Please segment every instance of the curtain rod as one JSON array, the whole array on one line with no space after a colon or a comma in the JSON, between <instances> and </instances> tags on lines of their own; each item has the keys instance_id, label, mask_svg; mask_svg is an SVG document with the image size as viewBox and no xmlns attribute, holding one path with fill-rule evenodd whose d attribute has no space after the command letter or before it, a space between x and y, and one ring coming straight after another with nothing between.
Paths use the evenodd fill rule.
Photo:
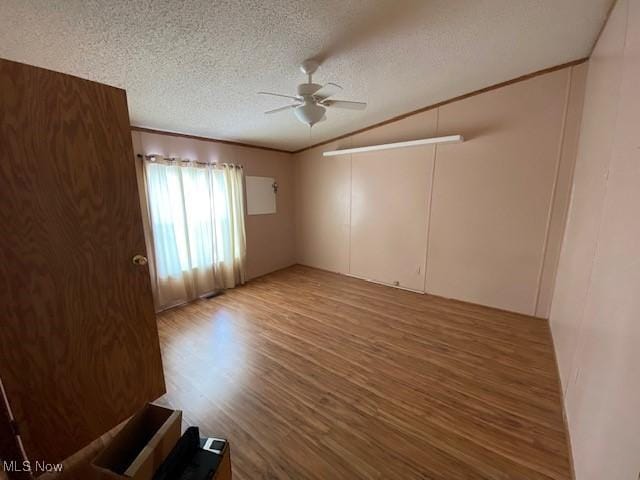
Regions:
<instances>
[{"instance_id":1,"label":"curtain rod","mask_svg":"<svg viewBox=\"0 0 640 480\"><path fill-rule=\"evenodd\" d=\"M154 154L148 155L137 154L136 157L151 161L155 161L156 158L166 161L173 162L190 163L194 163L200 165L209 166L213 166L220 165L243 169L243 165L229 164L231 163L203 162L199 162L195 160L181 159L174 157L166 157L159 155Z\"/></svg>"}]
</instances>

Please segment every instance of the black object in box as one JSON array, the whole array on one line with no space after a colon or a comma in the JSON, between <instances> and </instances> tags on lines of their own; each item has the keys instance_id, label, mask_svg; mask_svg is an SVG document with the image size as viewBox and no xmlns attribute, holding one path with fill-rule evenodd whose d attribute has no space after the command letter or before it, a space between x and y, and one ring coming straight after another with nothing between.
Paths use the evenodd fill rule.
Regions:
<instances>
[{"instance_id":1,"label":"black object in box","mask_svg":"<svg viewBox=\"0 0 640 480\"><path fill-rule=\"evenodd\" d=\"M189 427L177 443L174 448L154 475L153 480L208 480L214 478L223 459L227 445L226 440L200 438L198 427Z\"/></svg>"}]
</instances>

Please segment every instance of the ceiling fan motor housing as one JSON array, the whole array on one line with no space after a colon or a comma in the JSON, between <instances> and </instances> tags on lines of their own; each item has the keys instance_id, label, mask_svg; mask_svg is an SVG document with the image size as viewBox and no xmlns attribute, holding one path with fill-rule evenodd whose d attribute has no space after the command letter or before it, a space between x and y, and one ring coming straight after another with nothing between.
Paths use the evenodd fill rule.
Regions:
<instances>
[{"instance_id":1,"label":"ceiling fan motor housing","mask_svg":"<svg viewBox=\"0 0 640 480\"><path fill-rule=\"evenodd\" d=\"M298 95L303 97L306 96L312 95L319 90L322 86L322 85L314 83L303 83L299 85L298 85L297 89Z\"/></svg>"}]
</instances>

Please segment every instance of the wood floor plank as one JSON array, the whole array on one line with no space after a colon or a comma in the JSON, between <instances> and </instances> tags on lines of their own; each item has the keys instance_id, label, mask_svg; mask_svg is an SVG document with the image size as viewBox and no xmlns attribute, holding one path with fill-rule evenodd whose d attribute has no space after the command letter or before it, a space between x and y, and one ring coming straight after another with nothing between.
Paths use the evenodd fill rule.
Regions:
<instances>
[{"instance_id":1,"label":"wood floor plank","mask_svg":"<svg viewBox=\"0 0 640 480\"><path fill-rule=\"evenodd\" d=\"M548 324L545 320L446 299L404 291L302 266L295 266L255 280L217 297L168 310L158 317L167 389L163 402L183 410L185 422L201 426L201 432L230 438L235 480L274 479L512 479L569 480L571 476L556 367Z\"/></svg>"}]
</instances>

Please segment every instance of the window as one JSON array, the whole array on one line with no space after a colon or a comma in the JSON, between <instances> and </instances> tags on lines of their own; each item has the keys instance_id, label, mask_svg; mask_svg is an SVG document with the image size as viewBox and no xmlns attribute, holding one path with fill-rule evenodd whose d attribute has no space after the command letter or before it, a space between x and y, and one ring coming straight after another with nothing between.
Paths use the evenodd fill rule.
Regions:
<instances>
[{"instance_id":1,"label":"window","mask_svg":"<svg viewBox=\"0 0 640 480\"><path fill-rule=\"evenodd\" d=\"M243 197L242 193L243 179L242 168L231 165L215 166L157 159L145 161L145 180L147 188L150 222L152 227L156 277L159 285L173 281L188 281L198 283L190 289L199 294L208 289L227 288L243 281L246 250ZM237 272L230 282L225 271ZM219 277L226 277L226 280L217 281ZM188 277L195 275L191 281Z\"/></svg>"}]
</instances>

